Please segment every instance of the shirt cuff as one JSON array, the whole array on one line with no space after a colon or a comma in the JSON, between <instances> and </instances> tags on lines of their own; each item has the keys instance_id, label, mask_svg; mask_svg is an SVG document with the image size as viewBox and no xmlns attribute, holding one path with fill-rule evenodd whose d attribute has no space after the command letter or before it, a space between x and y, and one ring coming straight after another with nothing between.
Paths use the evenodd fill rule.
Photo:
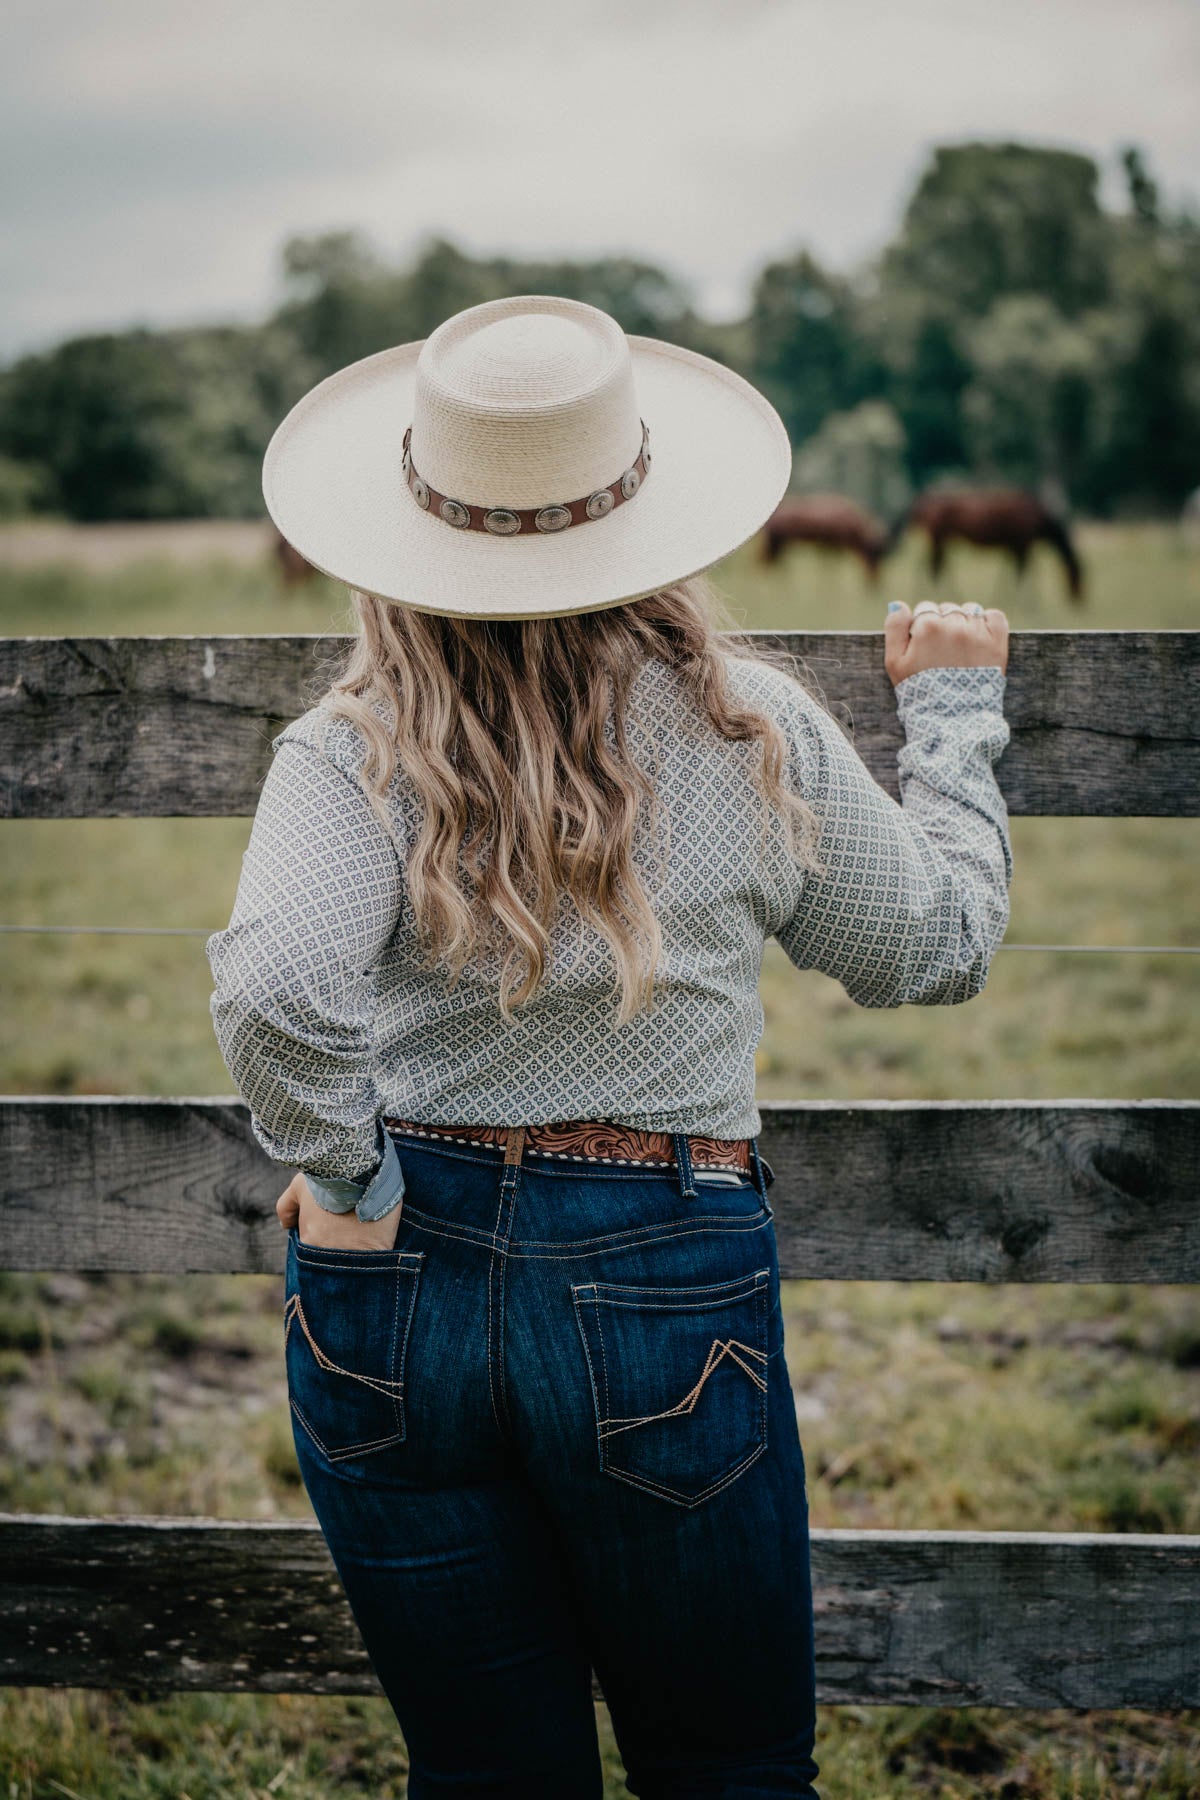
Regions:
<instances>
[{"instance_id":1,"label":"shirt cuff","mask_svg":"<svg viewBox=\"0 0 1200 1800\"><path fill-rule=\"evenodd\" d=\"M316 1176L305 1172L305 1179L318 1205L328 1212L343 1214L354 1210L362 1223L379 1221L401 1203L405 1189L404 1178L394 1140L381 1124L377 1124L380 1147L380 1161L374 1172L364 1181Z\"/></svg>"},{"instance_id":2,"label":"shirt cuff","mask_svg":"<svg viewBox=\"0 0 1200 1800\"><path fill-rule=\"evenodd\" d=\"M1007 672L998 665L931 665L901 680L894 689L900 717L926 706L939 710L948 707L954 711L965 711L976 705L1002 711L1006 688Z\"/></svg>"}]
</instances>

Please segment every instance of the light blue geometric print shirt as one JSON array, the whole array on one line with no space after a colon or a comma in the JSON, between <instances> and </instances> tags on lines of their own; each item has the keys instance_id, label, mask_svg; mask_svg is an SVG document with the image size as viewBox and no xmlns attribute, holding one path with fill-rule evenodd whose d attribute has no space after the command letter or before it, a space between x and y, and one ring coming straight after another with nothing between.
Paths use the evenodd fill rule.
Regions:
<instances>
[{"instance_id":1,"label":"light blue geometric print shirt","mask_svg":"<svg viewBox=\"0 0 1200 1800\"><path fill-rule=\"evenodd\" d=\"M797 968L823 970L861 1007L959 1004L980 993L1007 926L1012 865L1007 813L992 767L1010 738L1002 710L1006 676L999 667L923 669L897 685L896 702L906 741L899 753L900 804L875 781L838 723L804 689L777 670L740 658L729 661L732 689L779 721L790 749L788 779L821 816L820 876L797 865L778 819L766 823L751 771L756 749L720 738L662 663L647 663L629 695L630 750L651 773L666 824L636 853L663 935L653 1011L613 1024L614 965L604 940L565 909L551 936L551 966L536 996L507 1020L499 1013L496 967L468 968L454 984L424 964L417 945L402 852L374 816L356 778L365 747L354 725L315 706L279 733L258 804L229 925L205 942L215 986L209 1003L220 1050L268 1155L305 1173L319 1205L373 1219L391 1209L404 1189L393 1142L378 1122L382 1112L432 1124L510 1124L603 1119L649 1129L738 1139L759 1132L753 1064L764 1022L757 984L765 939L775 936ZM417 825L416 799L398 770L388 800L400 840L410 842Z\"/></svg>"}]
</instances>

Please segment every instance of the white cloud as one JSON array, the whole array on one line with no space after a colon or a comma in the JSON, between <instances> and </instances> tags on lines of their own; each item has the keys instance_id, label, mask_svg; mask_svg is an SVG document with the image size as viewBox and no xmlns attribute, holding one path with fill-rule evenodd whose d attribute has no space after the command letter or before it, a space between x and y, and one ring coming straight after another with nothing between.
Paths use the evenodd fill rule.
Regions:
<instances>
[{"instance_id":1,"label":"white cloud","mask_svg":"<svg viewBox=\"0 0 1200 1800\"><path fill-rule=\"evenodd\" d=\"M2 230L0 352L49 341L71 329L262 311L273 299L278 248L288 233L357 225L393 255L434 230L478 252L645 255L692 281L709 310L736 312L760 261L805 243L840 265L873 250L887 235L931 143L1003 135L1078 146L1108 159L1124 141L1143 142L1170 191L1200 191L1200 11L1188 0L1011 0L1002 10L978 0L820 0L611 0L603 9L582 0L465 0L435 8L423 0L260 0L109 0L101 9L77 0L11 0L0 148L12 180Z\"/></svg>"}]
</instances>

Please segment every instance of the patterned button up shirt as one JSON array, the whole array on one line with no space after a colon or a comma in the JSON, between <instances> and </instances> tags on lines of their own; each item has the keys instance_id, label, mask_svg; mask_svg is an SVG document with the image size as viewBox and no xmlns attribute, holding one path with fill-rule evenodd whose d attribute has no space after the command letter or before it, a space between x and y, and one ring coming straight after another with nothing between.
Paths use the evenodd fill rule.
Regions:
<instances>
[{"instance_id":1,"label":"patterned button up shirt","mask_svg":"<svg viewBox=\"0 0 1200 1800\"><path fill-rule=\"evenodd\" d=\"M652 774L663 821L637 858L663 932L655 1008L622 1025L614 1024L614 964L605 941L564 908L543 987L508 1020L498 1010L495 967L470 968L454 983L425 966L415 938L402 849L416 829L416 800L399 771L388 794L400 846L377 821L356 778L365 749L355 726L316 706L279 733L254 820L229 925L205 942L215 986L209 1003L222 1056L250 1110L254 1135L272 1158L304 1171L320 1205L378 1218L403 1190L381 1112L427 1123L512 1124L601 1118L644 1128L734 1139L758 1132L753 1063L764 1021L757 984L765 939L775 936L797 968L824 971L861 1007L959 1004L980 993L1007 926L1012 865L1006 810L992 767L1010 737L1002 706L1006 676L999 667L923 669L898 684L895 697L906 740L899 753L900 804L875 782L837 721L797 683L775 669L740 657L729 661L734 690L780 721L790 750L788 779L821 817L819 876L797 865L780 820L767 818L751 776L755 748L721 740L662 663L647 663L630 693L630 747Z\"/></svg>"}]
</instances>

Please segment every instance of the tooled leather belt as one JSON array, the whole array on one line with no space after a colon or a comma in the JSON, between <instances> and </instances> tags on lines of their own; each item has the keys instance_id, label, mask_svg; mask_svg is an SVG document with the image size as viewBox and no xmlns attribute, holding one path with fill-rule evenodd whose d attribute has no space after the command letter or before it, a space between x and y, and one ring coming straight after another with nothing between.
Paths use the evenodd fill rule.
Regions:
<instances>
[{"instance_id":1,"label":"tooled leather belt","mask_svg":"<svg viewBox=\"0 0 1200 1800\"><path fill-rule=\"evenodd\" d=\"M525 1127L524 1153L575 1162L607 1164L634 1164L675 1168L673 1134L638 1129L604 1121L533 1124ZM506 1149L509 1127L484 1125L469 1126L421 1124L382 1114L383 1126L408 1136L435 1137L469 1145L488 1144ZM702 1136L689 1136L688 1145L694 1165L751 1172L750 1140L725 1140Z\"/></svg>"}]
</instances>

